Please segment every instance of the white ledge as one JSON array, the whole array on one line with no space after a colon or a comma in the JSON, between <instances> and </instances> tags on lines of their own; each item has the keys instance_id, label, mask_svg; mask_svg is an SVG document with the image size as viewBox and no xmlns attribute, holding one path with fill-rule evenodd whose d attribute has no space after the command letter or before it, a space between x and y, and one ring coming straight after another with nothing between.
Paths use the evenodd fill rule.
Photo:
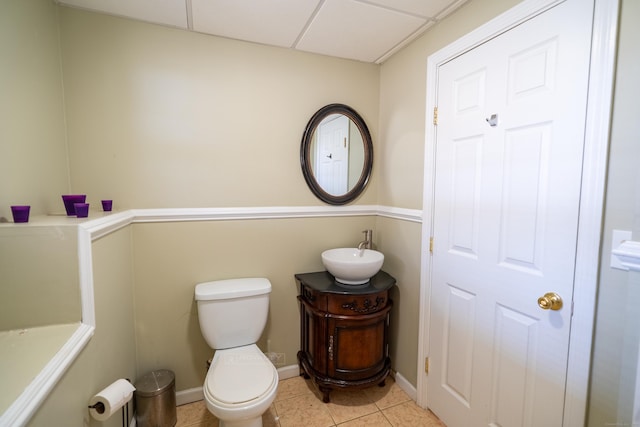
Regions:
<instances>
[{"instance_id":1,"label":"white ledge","mask_svg":"<svg viewBox=\"0 0 640 427\"><path fill-rule=\"evenodd\" d=\"M37 375L14 402L0 417L0 426L10 426L15 427L25 425L41 404L70 365L89 341L94 332L95 327L81 323L73 334L62 347Z\"/></svg>"},{"instance_id":2,"label":"white ledge","mask_svg":"<svg viewBox=\"0 0 640 427\"><path fill-rule=\"evenodd\" d=\"M612 254L617 258L622 267L628 270L636 271L640 271L640 242L636 241L626 240L621 243L618 247L612 250Z\"/></svg>"}]
</instances>

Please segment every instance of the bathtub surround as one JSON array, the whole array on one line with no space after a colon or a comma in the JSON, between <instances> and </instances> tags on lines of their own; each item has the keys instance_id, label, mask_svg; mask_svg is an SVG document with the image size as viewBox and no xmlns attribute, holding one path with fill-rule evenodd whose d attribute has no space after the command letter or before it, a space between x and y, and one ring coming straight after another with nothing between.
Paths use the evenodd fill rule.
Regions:
<instances>
[{"instance_id":1,"label":"bathtub surround","mask_svg":"<svg viewBox=\"0 0 640 427\"><path fill-rule=\"evenodd\" d=\"M0 414L4 414L38 375L43 376L42 372L47 370L47 365L60 361L61 349L69 343L70 339L78 329L79 323L45 325L26 329L0 331L0 376L3 380L0 386ZM16 416L0 415L0 421L13 421L22 416L21 412L27 410L26 405L30 403L25 398L14 411ZM38 381L39 387L43 383ZM33 399L32 394L28 398Z\"/></svg>"},{"instance_id":2,"label":"bathtub surround","mask_svg":"<svg viewBox=\"0 0 640 427\"><path fill-rule=\"evenodd\" d=\"M72 224L54 225L48 226L35 217L27 224L0 224L0 268L1 274L0 299L0 331L17 330L55 324L67 324L79 322L82 317L79 286L78 253L78 233L77 226Z\"/></svg>"}]
</instances>

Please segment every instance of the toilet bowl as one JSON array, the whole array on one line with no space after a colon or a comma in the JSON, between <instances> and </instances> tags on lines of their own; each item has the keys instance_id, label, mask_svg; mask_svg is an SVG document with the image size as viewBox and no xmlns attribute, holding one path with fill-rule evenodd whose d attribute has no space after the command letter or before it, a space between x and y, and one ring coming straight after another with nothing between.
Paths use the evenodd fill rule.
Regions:
<instances>
[{"instance_id":1,"label":"toilet bowl","mask_svg":"<svg viewBox=\"0 0 640 427\"><path fill-rule=\"evenodd\" d=\"M267 411L275 398L278 384L278 374L274 365L255 344L265 328L268 313L271 284L267 278L245 278L243 279L230 279L197 284L195 291L195 298L197 302L199 322L203 336L211 348L216 350L203 386L206 405L209 411L218 418L221 427L262 427L262 414Z\"/></svg>"},{"instance_id":2,"label":"toilet bowl","mask_svg":"<svg viewBox=\"0 0 640 427\"><path fill-rule=\"evenodd\" d=\"M207 374L203 388L206 405L209 411L219 419L221 427L262 427L262 414L266 412L275 398L278 384L278 374L274 365L260 350L256 345L251 345L216 351L210 368Z\"/></svg>"}]
</instances>

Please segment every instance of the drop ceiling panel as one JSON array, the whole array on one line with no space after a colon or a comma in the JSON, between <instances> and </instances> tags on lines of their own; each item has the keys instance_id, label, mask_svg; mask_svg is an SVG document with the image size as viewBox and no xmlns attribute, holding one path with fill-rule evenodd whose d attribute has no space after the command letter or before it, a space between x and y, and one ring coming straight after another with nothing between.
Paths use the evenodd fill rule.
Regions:
<instances>
[{"instance_id":1,"label":"drop ceiling panel","mask_svg":"<svg viewBox=\"0 0 640 427\"><path fill-rule=\"evenodd\" d=\"M76 7L93 11L230 38L367 62L381 63L429 28L468 0L53 0L64 6Z\"/></svg>"},{"instance_id":2,"label":"drop ceiling panel","mask_svg":"<svg viewBox=\"0 0 640 427\"><path fill-rule=\"evenodd\" d=\"M399 42L408 37L426 23L426 19L352 0L326 0L296 46L299 50L345 58L349 58L367 62L373 62L390 50Z\"/></svg>"},{"instance_id":3,"label":"drop ceiling panel","mask_svg":"<svg viewBox=\"0 0 640 427\"><path fill-rule=\"evenodd\" d=\"M310 17L318 6L321 0L274 0L266 1L244 0L191 0L194 30L230 38L284 47L292 47L300 33L305 27Z\"/></svg>"},{"instance_id":4,"label":"drop ceiling panel","mask_svg":"<svg viewBox=\"0 0 640 427\"><path fill-rule=\"evenodd\" d=\"M369 0L369 3L376 4L391 9L402 11L420 16L420 17L431 18L437 18L438 14L447 8L451 4L451 0L431 0L427 1L423 0Z\"/></svg>"},{"instance_id":5,"label":"drop ceiling panel","mask_svg":"<svg viewBox=\"0 0 640 427\"><path fill-rule=\"evenodd\" d=\"M88 0L57 0L61 4L104 13L136 19L149 22L184 28L188 28L187 11L185 0L110 0L106 1Z\"/></svg>"}]
</instances>

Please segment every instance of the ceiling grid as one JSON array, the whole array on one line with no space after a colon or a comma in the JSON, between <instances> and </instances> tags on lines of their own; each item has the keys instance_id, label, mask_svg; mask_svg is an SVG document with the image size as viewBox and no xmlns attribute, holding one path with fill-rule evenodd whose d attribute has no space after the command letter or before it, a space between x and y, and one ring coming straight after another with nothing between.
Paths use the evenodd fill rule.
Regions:
<instances>
[{"instance_id":1,"label":"ceiling grid","mask_svg":"<svg viewBox=\"0 0 640 427\"><path fill-rule=\"evenodd\" d=\"M382 63L394 53L419 36L429 28L469 0L235 0L55 0L61 5L83 9L217 36L371 63Z\"/></svg>"}]
</instances>

